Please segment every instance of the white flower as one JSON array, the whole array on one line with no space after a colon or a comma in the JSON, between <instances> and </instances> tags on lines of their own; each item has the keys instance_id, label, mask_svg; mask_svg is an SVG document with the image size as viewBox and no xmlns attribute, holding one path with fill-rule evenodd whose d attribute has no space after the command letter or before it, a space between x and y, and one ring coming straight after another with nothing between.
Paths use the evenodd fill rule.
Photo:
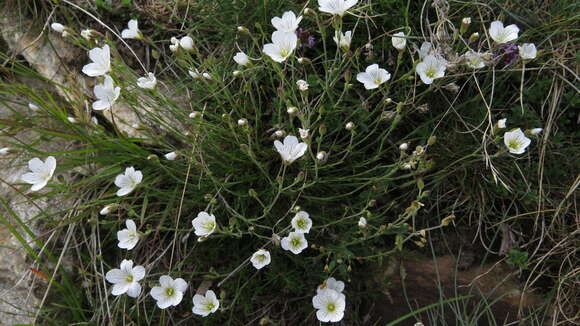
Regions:
<instances>
[{"instance_id":1,"label":"white flower","mask_svg":"<svg viewBox=\"0 0 580 326\"><path fill-rule=\"evenodd\" d=\"M312 299L313 307L317 310L316 315L319 321L324 322L337 322L343 319L346 304L346 300L345 295L334 290L330 289L326 289L316 294Z\"/></svg>"},{"instance_id":2,"label":"white flower","mask_svg":"<svg viewBox=\"0 0 580 326\"><path fill-rule=\"evenodd\" d=\"M270 20L272 24L277 31L288 33L294 33L296 30L303 17L301 16L297 17L292 11L288 11L283 13L282 17L275 17Z\"/></svg>"},{"instance_id":3,"label":"white flower","mask_svg":"<svg viewBox=\"0 0 580 326\"><path fill-rule=\"evenodd\" d=\"M279 31L275 31L272 35L272 43L265 44L262 51L276 62L282 62L286 60L292 53L295 49L297 45L298 39L295 33L286 33Z\"/></svg>"},{"instance_id":4,"label":"white flower","mask_svg":"<svg viewBox=\"0 0 580 326\"><path fill-rule=\"evenodd\" d=\"M137 244L139 240L140 236L137 230L135 222L131 219L127 219L125 223L126 225L126 229L123 229L117 232L118 246L119 248L124 249L130 250L134 248Z\"/></svg>"},{"instance_id":5,"label":"white flower","mask_svg":"<svg viewBox=\"0 0 580 326\"><path fill-rule=\"evenodd\" d=\"M343 16L346 11L352 7L357 4L358 0L318 0L319 8L318 8L321 12L330 13L328 14Z\"/></svg>"},{"instance_id":6,"label":"white flower","mask_svg":"<svg viewBox=\"0 0 580 326\"><path fill-rule=\"evenodd\" d=\"M121 89L119 86L115 87L113 80L109 75L105 75L103 84L98 84L94 86L94 94L98 101L93 102L92 107L95 110L105 110L111 108L119 97Z\"/></svg>"},{"instance_id":7,"label":"white flower","mask_svg":"<svg viewBox=\"0 0 580 326\"><path fill-rule=\"evenodd\" d=\"M95 48L89 51L89 57L93 62L88 64L83 67L82 72L91 77L94 77L104 75L110 71L111 71L110 56L110 49L108 45L105 45L101 48Z\"/></svg>"},{"instance_id":8,"label":"white flower","mask_svg":"<svg viewBox=\"0 0 580 326\"><path fill-rule=\"evenodd\" d=\"M299 128L299 132L301 139L305 140L309 138L309 129L305 129Z\"/></svg>"},{"instance_id":9,"label":"white flower","mask_svg":"<svg viewBox=\"0 0 580 326\"><path fill-rule=\"evenodd\" d=\"M197 236L201 236L205 237L208 236L214 232L216 228L216 221L215 216L207 213L207 212L203 211L198 213L197 217L192 220L192 224L194 228L195 232L194 232Z\"/></svg>"},{"instance_id":10,"label":"white flower","mask_svg":"<svg viewBox=\"0 0 580 326\"><path fill-rule=\"evenodd\" d=\"M536 136L540 134L543 130L543 128L534 128L530 130L530 134L534 136Z\"/></svg>"},{"instance_id":11,"label":"white flower","mask_svg":"<svg viewBox=\"0 0 580 326\"><path fill-rule=\"evenodd\" d=\"M233 58L236 63L242 66L246 66L250 63L249 58L244 52L237 52L235 56Z\"/></svg>"},{"instance_id":12,"label":"white flower","mask_svg":"<svg viewBox=\"0 0 580 326\"><path fill-rule=\"evenodd\" d=\"M0 148L0 156L4 156L9 154L11 150L9 147L3 147L5 148Z\"/></svg>"},{"instance_id":13,"label":"white flower","mask_svg":"<svg viewBox=\"0 0 580 326\"><path fill-rule=\"evenodd\" d=\"M28 166L31 172L23 174L21 177L22 180L27 183L32 185L30 191L37 191L45 187L54 174L56 167L56 160L53 156L49 156L44 162L38 158L33 158L28 162Z\"/></svg>"},{"instance_id":14,"label":"white flower","mask_svg":"<svg viewBox=\"0 0 580 326\"><path fill-rule=\"evenodd\" d=\"M518 38L519 28L514 24L504 27L503 22L499 21L495 21L491 23L489 30L490 37L496 42L501 44L509 42L514 40Z\"/></svg>"},{"instance_id":15,"label":"white flower","mask_svg":"<svg viewBox=\"0 0 580 326\"><path fill-rule=\"evenodd\" d=\"M164 155L164 156L167 160L171 160L172 161L176 159L178 155L177 152L171 152Z\"/></svg>"},{"instance_id":16,"label":"white flower","mask_svg":"<svg viewBox=\"0 0 580 326\"><path fill-rule=\"evenodd\" d=\"M116 176L115 181L115 185L120 188L117 192L117 196L124 196L130 193L134 190L137 185L141 183L143 176L141 171L136 171L133 167L129 167L125 170L124 174L120 174Z\"/></svg>"},{"instance_id":17,"label":"white flower","mask_svg":"<svg viewBox=\"0 0 580 326\"><path fill-rule=\"evenodd\" d=\"M498 120L497 124L497 128L501 129L506 128L507 118L503 118L503 119Z\"/></svg>"},{"instance_id":18,"label":"white flower","mask_svg":"<svg viewBox=\"0 0 580 326\"><path fill-rule=\"evenodd\" d=\"M254 267L259 270L267 265L269 265L271 261L271 257L269 251L262 249L260 249L253 254L250 260Z\"/></svg>"},{"instance_id":19,"label":"white flower","mask_svg":"<svg viewBox=\"0 0 580 326\"><path fill-rule=\"evenodd\" d=\"M432 55L428 55L424 57L422 62L418 63L416 67L416 71L419 75L422 81L426 84L432 84L435 79L443 77L445 75L446 65L444 61Z\"/></svg>"},{"instance_id":20,"label":"white flower","mask_svg":"<svg viewBox=\"0 0 580 326\"><path fill-rule=\"evenodd\" d=\"M308 213L304 211L299 211L293 218L291 221L291 224L294 229L295 232L300 233L309 233L310 230L312 226L312 221L309 217Z\"/></svg>"},{"instance_id":21,"label":"white flower","mask_svg":"<svg viewBox=\"0 0 580 326\"><path fill-rule=\"evenodd\" d=\"M120 269L113 269L107 272L105 276L107 281L113 284L112 293L115 297L124 293L133 298L137 298L141 292L141 286L138 282L144 278L146 272L144 267L140 265L133 267L133 260L123 260L120 265Z\"/></svg>"},{"instance_id":22,"label":"white flower","mask_svg":"<svg viewBox=\"0 0 580 326\"><path fill-rule=\"evenodd\" d=\"M77 121L76 118L72 117L68 116L70 117L67 117L67 119L69 122L74 124L78 122Z\"/></svg>"},{"instance_id":23,"label":"white flower","mask_svg":"<svg viewBox=\"0 0 580 326\"><path fill-rule=\"evenodd\" d=\"M342 293L345 287L345 283L336 279L332 277L330 277L322 284L317 288L317 293L319 293L327 289L329 289Z\"/></svg>"},{"instance_id":24,"label":"white flower","mask_svg":"<svg viewBox=\"0 0 580 326\"><path fill-rule=\"evenodd\" d=\"M179 45L184 49L188 51L192 51L194 48L194 43L193 39L189 36L183 36L179 42Z\"/></svg>"},{"instance_id":25,"label":"white flower","mask_svg":"<svg viewBox=\"0 0 580 326\"><path fill-rule=\"evenodd\" d=\"M369 90L378 88L382 84L389 80L392 76L385 69L379 68L378 64L372 64L366 68L365 72L361 72L357 74L357 80L364 84L365 89Z\"/></svg>"},{"instance_id":26,"label":"white flower","mask_svg":"<svg viewBox=\"0 0 580 326\"><path fill-rule=\"evenodd\" d=\"M156 286L152 288L150 293L153 298L157 301L157 305L160 309L164 309L172 306L176 306L182 301L184 292L185 292L188 286L186 282L181 278L172 279L169 275L164 275L159 278L160 286Z\"/></svg>"},{"instance_id":27,"label":"white flower","mask_svg":"<svg viewBox=\"0 0 580 326\"><path fill-rule=\"evenodd\" d=\"M305 143L298 141L297 137L293 136L286 136L283 141L283 143L277 140L274 143L276 149L280 154L282 159L285 163L290 164L299 158L303 156L309 146Z\"/></svg>"},{"instance_id":28,"label":"white flower","mask_svg":"<svg viewBox=\"0 0 580 326\"><path fill-rule=\"evenodd\" d=\"M358 222L358 226L361 228L366 228L367 226L367 220L363 217L361 217Z\"/></svg>"},{"instance_id":29,"label":"white flower","mask_svg":"<svg viewBox=\"0 0 580 326\"><path fill-rule=\"evenodd\" d=\"M153 89L156 87L157 81L155 76L153 73L149 72L146 77L142 77L138 78L137 82L137 86L141 88L148 89Z\"/></svg>"},{"instance_id":30,"label":"white flower","mask_svg":"<svg viewBox=\"0 0 580 326\"><path fill-rule=\"evenodd\" d=\"M430 54L432 46L433 45L429 42L423 42L420 49L418 49L418 53L421 60L422 59Z\"/></svg>"},{"instance_id":31,"label":"white flower","mask_svg":"<svg viewBox=\"0 0 580 326\"><path fill-rule=\"evenodd\" d=\"M536 46L532 43L525 43L520 46L518 46L519 52L520 57L525 60L530 60L535 59L537 55L537 51Z\"/></svg>"},{"instance_id":32,"label":"white flower","mask_svg":"<svg viewBox=\"0 0 580 326\"><path fill-rule=\"evenodd\" d=\"M504 142L510 153L515 154L523 154L528 146L530 145L531 141L530 139L526 137L520 128L504 133Z\"/></svg>"},{"instance_id":33,"label":"white flower","mask_svg":"<svg viewBox=\"0 0 580 326\"><path fill-rule=\"evenodd\" d=\"M128 22L128 29L124 29L122 32L121 37L124 39L140 39L142 38L142 34L139 29L138 26L138 21L134 19L133 19Z\"/></svg>"},{"instance_id":34,"label":"white flower","mask_svg":"<svg viewBox=\"0 0 580 326\"><path fill-rule=\"evenodd\" d=\"M81 35L84 39L89 40L92 38L92 30L90 29L86 29L82 30L80 34L81 34Z\"/></svg>"},{"instance_id":35,"label":"white flower","mask_svg":"<svg viewBox=\"0 0 580 326\"><path fill-rule=\"evenodd\" d=\"M392 45L398 50L404 50L406 46L406 38L404 32L398 32L397 34L396 32L392 38Z\"/></svg>"},{"instance_id":36,"label":"white flower","mask_svg":"<svg viewBox=\"0 0 580 326\"><path fill-rule=\"evenodd\" d=\"M193 305L194 305L192 310L194 314L199 315L205 317L212 313L216 312L220 305L215 293L211 290L208 290L204 296L198 294L194 295L193 300Z\"/></svg>"},{"instance_id":37,"label":"white flower","mask_svg":"<svg viewBox=\"0 0 580 326\"><path fill-rule=\"evenodd\" d=\"M463 56L468 67L472 68L473 69L479 69L485 67L485 63L480 53L475 52L470 50L470 51L466 52Z\"/></svg>"},{"instance_id":38,"label":"white flower","mask_svg":"<svg viewBox=\"0 0 580 326\"><path fill-rule=\"evenodd\" d=\"M346 31L344 34L337 30L336 32L335 30L335 35L333 38L334 41L337 45L339 47L345 52L349 50L351 44L352 38L352 31Z\"/></svg>"},{"instance_id":39,"label":"white flower","mask_svg":"<svg viewBox=\"0 0 580 326\"><path fill-rule=\"evenodd\" d=\"M34 111L38 111L39 109L40 108L36 105L32 103L29 103L28 106L30 110Z\"/></svg>"},{"instance_id":40,"label":"white flower","mask_svg":"<svg viewBox=\"0 0 580 326\"><path fill-rule=\"evenodd\" d=\"M169 47L171 52L173 53L177 52L179 48L179 44L170 44Z\"/></svg>"},{"instance_id":41,"label":"white flower","mask_svg":"<svg viewBox=\"0 0 580 326\"><path fill-rule=\"evenodd\" d=\"M303 250L307 248L308 243L303 233L295 232L290 232L288 236L281 239L281 247L285 250L290 251L295 254L300 254Z\"/></svg>"},{"instance_id":42,"label":"white flower","mask_svg":"<svg viewBox=\"0 0 580 326\"><path fill-rule=\"evenodd\" d=\"M56 22L51 24L51 28L56 32L59 33L63 33L65 29L65 26L59 23Z\"/></svg>"},{"instance_id":43,"label":"white flower","mask_svg":"<svg viewBox=\"0 0 580 326\"><path fill-rule=\"evenodd\" d=\"M309 88L309 83L304 80L298 80L296 83L297 86L299 90L303 92L308 90Z\"/></svg>"}]
</instances>

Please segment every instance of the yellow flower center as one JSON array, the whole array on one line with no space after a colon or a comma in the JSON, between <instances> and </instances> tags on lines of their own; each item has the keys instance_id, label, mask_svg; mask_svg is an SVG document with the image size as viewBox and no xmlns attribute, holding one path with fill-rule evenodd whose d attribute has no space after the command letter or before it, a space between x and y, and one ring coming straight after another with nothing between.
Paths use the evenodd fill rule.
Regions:
<instances>
[{"instance_id":1,"label":"yellow flower center","mask_svg":"<svg viewBox=\"0 0 580 326\"><path fill-rule=\"evenodd\" d=\"M518 149L520 146L520 144L517 139L513 139L508 142L508 147L514 149Z\"/></svg>"},{"instance_id":2,"label":"yellow flower center","mask_svg":"<svg viewBox=\"0 0 580 326\"><path fill-rule=\"evenodd\" d=\"M297 221L297 225L299 229L305 229L307 224L305 220L301 219Z\"/></svg>"},{"instance_id":3,"label":"yellow flower center","mask_svg":"<svg viewBox=\"0 0 580 326\"><path fill-rule=\"evenodd\" d=\"M288 50L289 49L281 49L280 52L280 56L282 57L286 57L290 54Z\"/></svg>"},{"instance_id":4,"label":"yellow flower center","mask_svg":"<svg viewBox=\"0 0 580 326\"><path fill-rule=\"evenodd\" d=\"M329 312L333 312L336 308L335 304L334 303L330 303L327 305L327 309Z\"/></svg>"},{"instance_id":5,"label":"yellow flower center","mask_svg":"<svg viewBox=\"0 0 580 326\"><path fill-rule=\"evenodd\" d=\"M216 306L212 303L206 303L206 305L205 305L207 310L210 311Z\"/></svg>"},{"instance_id":6,"label":"yellow flower center","mask_svg":"<svg viewBox=\"0 0 580 326\"><path fill-rule=\"evenodd\" d=\"M301 244L301 240L298 238L292 238L291 243L293 247L297 247Z\"/></svg>"},{"instance_id":7,"label":"yellow flower center","mask_svg":"<svg viewBox=\"0 0 580 326\"><path fill-rule=\"evenodd\" d=\"M213 230L215 226L215 223L211 221L207 221L209 222L204 223L204 225L203 225L207 233L208 232L209 232Z\"/></svg>"},{"instance_id":8,"label":"yellow flower center","mask_svg":"<svg viewBox=\"0 0 580 326\"><path fill-rule=\"evenodd\" d=\"M134 279L132 275L128 275L126 279L126 282L130 283L133 282L133 278Z\"/></svg>"},{"instance_id":9,"label":"yellow flower center","mask_svg":"<svg viewBox=\"0 0 580 326\"><path fill-rule=\"evenodd\" d=\"M435 69L431 67L426 71L426 76L430 78L434 78L435 76Z\"/></svg>"},{"instance_id":10,"label":"yellow flower center","mask_svg":"<svg viewBox=\"0 0 580 326\"><path fill-rule=\"evenodd\" d=\"M175 294L175 290L172 288L166 288L166 292L165 290L167 296L170 297L174 295Z\"/></svg>"}]
</instances>

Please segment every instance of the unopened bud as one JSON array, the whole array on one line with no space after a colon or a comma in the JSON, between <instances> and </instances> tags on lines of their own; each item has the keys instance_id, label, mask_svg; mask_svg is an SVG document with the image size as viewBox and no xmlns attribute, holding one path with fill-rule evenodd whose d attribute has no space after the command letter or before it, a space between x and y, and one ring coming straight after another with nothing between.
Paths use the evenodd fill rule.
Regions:
<instances>
[{"instance_id":1,"label":"unopened bud","mask_svg":"<svg viewBox=\"0 0 580 326\"><path fill-rule=\"evenodd\" d=\"M242 75L242 72L238 70L234 70L236 71L232 71L234 72L232 73L234 77L238 77Z\"/></svg>"},{"instance_id":2,"label":"unopened bud","mask_svg":"<svg viewBox=\"0 0 580 326\"><path fill-rule=\"evenodd\" d=\"M107 215L111 213L112 212L117 209L118 205L119 204L111 204L106 206L98 213L101 215Z\"/></svg>"},{"instance_id":3,"label":"unopened bud","mask_svg":"<svg viewBox=\"0 0 580 326\"><path fill-rule=\"evenodd\" d=\"M321 161L325 159L327 154L326 153L325 151L321 151L316 154L316 158Z\"/></svg>"},{"instance_id":4,"label":"unopened bud","mask_svg":"<svg viewBox=\"0 0 580 326\"><path fill-rule=\"evenodd\" d=\"M246 27L242 26L238 26L237 29L238 32L246 33L249 34L249 30Z\"/></svg>"},{"instance_id":5,"label":"unopened bud","mask_svg":"<svg viewBox=\"0 0 580 326\"><path fill-rule=\"evenodd\" d=\"M201 117L201 113L197 111L193 111L193 112L189 114L189 118L190 118L194 119L199 118Z\"/></svg>"},{"instance_id":6,"label":"unopened bud","mask_svg":"<svg viewBox=\"0 0 580 326\"><path fill-rule=\"evenodd\" d=\"M279 138L284 137L285 133L283 130L278 130L274 132L275 137Z\"/></svg>"},{"instance_id":7,"label":"unopened bud","mask_svg":"<svg viewBox=\"0 0 580 326\"><path fill-rule=\"evenodd\" d=\"M471 18L469 17L464 17L461 22L460 33L460 34L464 34L467 30L469 27L471 23Z\"/></svg>"},{"instance_id":8,"label":"unopened bud","mask_svg":"<svg viewBox=\"0 0 580 326\"><path fill-rule=\"evenodd\" d=\"M469 43L472 43L476 41L479 37L479 33L476 32L472 34L471 35L469 38Z\"/></svg>"},{"instance_id":9,"label":"unopened bud","mask_svg":"<svg viewBox=\"0 0 580 326\"><path fill-rule=\"evenodd\" d=\"M349 122L345 125L345 129L350 131L351 130L355 127L355 126L353 122Z\"/></svg>"},{"instance_id":10,"label":"unopened bud","mask_svg":"<svg viewBox=\"0 0 580 326\"><path fill-rule=\"evenodd\" d=\"M298 113L298 108L293 106L287 108L287 113L291 115L294 115Z\"/></svg>"},{"instance_id":11,"label":"unopened bud","mask_svg":"<svg viewBox=\"0 0 580 326\"><path fill-rule=\"evenodd\" d=\"M238 126L242 127L247 125L248 124L248 120L244 118L240 119L237 122Z\"/></svg>"},{"instance_id":12,"label":"unopened bud","mask_svg":"<svg viewBox=\"0 0 580 326\"><path fill-rule=\"evenodd\" d=\"M408 143L403 143L399 145L399 149L402 151L404 151L408 149L409 145Z\"/></svg>"}]
</instances>

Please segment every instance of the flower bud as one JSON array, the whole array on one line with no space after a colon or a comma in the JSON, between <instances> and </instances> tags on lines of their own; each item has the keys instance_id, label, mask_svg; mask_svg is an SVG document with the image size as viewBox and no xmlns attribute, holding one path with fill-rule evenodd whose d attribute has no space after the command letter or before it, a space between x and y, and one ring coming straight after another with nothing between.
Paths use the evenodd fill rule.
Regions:
<instances>
[{"instance_id":1,"label":"flower bud","mask_svg":"<svg viewBox=\"0 0 580 326\"><path fill-rule=\"evenodd\" d=\"M307 15L316 16L316 12L313 9L309 8L305 8L303 12L304 15L309 16Z\"/></svg>"},{"instance_id":2,"label":"flower bud","mask_svg":"<svg viewBox=\"0 0 580 326\"><path fill-rule=\"evenodd\" d=\"M327 156L327 153L325 151L321 151L316 154L316 158L320 161L325 160Z\"/></svg>"},{"instance_id":3,"label":"flower bud","mask_svg":"<svg viewBox=\"0 0 580 326\"><path fill-rule=\"evenodd\" d=\"M460 33L460 34L464 34L467 30L469 27L471 23L471 18L469 17L464 17L461 22Z\"/></svg>"},{"instance_id":4,"label":"flower bud","mask_svg":"<svg viewBox=\"0 0 580 326\"><path fill-rule=\"evenodd\" d=\"M387 105L392 103L393 102L392 98L388 97L390 98L385 99L385 104L387 104Z\"/></svg>"},{"instance_id":5,"label":"flower bud","mask_svg":"<svg viewBox=\"0 0 580 326\"><path fill-rule=\"evenodd\" d=\"M240 119L237 122L238 126L243 127L247 125L248 124L248 120L244 118Z\"/></svg>"},{"instance_id":6,"label":"flower bud","mask_svg":"<svg viewBox=\"0 0 580 326\"><path fill-rule=\"evenodd\" d=\"M114 211L118 208L118 204L111 204L106 206L98 213L101 215L107 215Z\"/></svg>"},{"instance_id":7,"label":"flower bud","mask_svg":"<svg viewBox=\"0 0 580 326\"><path fill-rule=\"evenodd\" d=\"M304 140L308 139L310 135L309 134L309 129L305 129L299 128L299 133L302 140Z\"/></svg>"},{"instance_id":8,"label":"flower bud","mask_svg":"<svg viewBox=\"0 0 580 326\"><path fill-rule=\"evenodd\" d=\"M367 227L367 220L363 217L361 217L358 222L358 224L359 228L363 229Z\"/></svg>"},{"instance_id":9,"label":"flower bud","mask_svg":"<svg viewBox=\"0 0 580 326\"><path fill-rule=\"evenodd\" d=\"M428 145L432 145L436 143L437 137L435 136L430 136L427 142Z\"/></svg>"},{"instance_id":10,"label":"flower bud","mask_svg":"<svg viewBox=\"0 0 580 326\"><path fill-rule=\"evenodd\" d=\"M319 131L320 135L325 135L327 131L327 129L325 125L326 124L321 124L319 127Z\"/></svg>"},{"instance_id":11,"label":"flower bud","mask_svg":"<svg viewBox=\"0 0 580 326\"><path fill-rule=\"evenodd\" d=\"M238 32L246 33L249 34L249 30L246 27L242 26L238 26L237 29Z\"/></svg>"},{"instance_id":12,"label":"flower bud","mask_svg":"<svg viewBox=\"0 0 580 326\"><path fill-rule=\"evenodd\" d=\"M147 156L147 160L154 161L159 161L159 157L158 156L154 154L151 154Z\"/></svg>"},{"instance_id":13,"label":"flower bud","mask_svg":"<svg viewBox=\"0 0 580 326\"><path fill-rule=\"evenodd\" d=\"M349 122L345 125L345 129L350 131L351 130L355 127L355 126L353 122Z\"/></svg>"},{"instance_id":14,"label":"flower bud","mask_svg":"<svg viewBox=\"0 0 580 326\"><path fill-rule=\"evenodd\" d=\"M174 53L178 51L179 47L179 45L177 44L172 44L168 46L170 47L169 48L172 53Z\"/></svg>"},{"instance_id":15,"label":"flower bud","mask_svg":"<svg viewBox=\"0 0 580 326\"><path fill-rule=\"evenodd\" d=\"M479 37L479 33L476 32L472 34L471 35L469 38L469 43L472 43L476 41Z\"/></svg>"},{"instance_id":16,"label":"flower bud","mask_svg":"<svg viewBox=\"0 0 580 326\"><path fill-rule=\"evenodd\" d=\"M311 60L305 57L301 57L297 59L298 63L301 64L307 64L311 62Z\"/></svg>"},{"instance_id":17,"label":"flower bud","mask_svg":"<svg viewBox=\"0 0 580 326\"><path fill-rule=\"evenodd\" d=\"M171 152L164 155L164 156L167 160L171 160L171 161L175 160L178 156L178 152Z\"/></svg>"},{"instance_id":18,"label":"flower bud","mask_svg":"<svg viewBox=\"0 0 580 326\"><path fill-rule=\"evenodd\" d=\"M242 72L238 70L234 70L236 71L233 71L233 75L234 77L238 77L242 75Z\"/></svg>"},{"instance_id":19,"label":"flower bud","mask_svg":"<svg viewBox=\"0 0 580 326\"><path fill-rule=\"evenodd\" d=\"M179 44L184 50L189 51L193 51L194 49L194 43L193 39L189 36L185 36L180 39Z\"/></svg>"},{"instance_id":20,"label":"flower bud","mask_svg":"<svg viewBox=\"0 0 580 326\"><path fill-rule=\"evenodd\" d=\"M404 151L408 149L409 145L408 143L403 143L399 145L399 149L402 151Z\"/></svg>"},{"instance_id":21,"label":"flower bud","mask_svg":"<svg viewBox=\"0 0 580 326\"><path fill-rule=\"evenodd\" d=\"M309 84L304 80L299 80L296 82L298 89L302 92L304 92L308 90L309 88Z\"/></svg>"},{"instance_id":22,"label":"flower bud","mask_svg":"<svg viewBox=\"0 0 580 326\"><path fill-rule=\"evenodd\" d=\"M194 111L189 114L189 118L190 118L194 119L199 118L201 117L201 113L197 111Z\"/></svg>"},{"instance_id":23,"label":"flower bud","mask_svg":"<svg viewBox=\"0 0 580 326\"><path fill-rule=\"evenodd\" d=\"M59 23L56 22L51 24L51 27L55 32L63 34L62 33L64 32L65 28L65 26Z\"/></svg>"},{"instance_id":24,"label":"flower bud","mask_svg":"<svg viewBox=\"0 0 580 326\"><path fill-rule=\"evenodd\" d=\"M205 72L202 75L202 77L208 80L212 80L213 78L209 73Z\"/></svg>"},{"instance_id":25,"label":"flower bud","mask_svg":"<svg viewBox=\"0 0 580 326\"><path fill-rule=\"evenodd\" d=\"M77 122L76 118L72 117L67 117L67 120L71 123L76 124Z\"/></svg>"},{"instance_id":26,"label":"flower bud","mask_svg":"<svg viewBox=\"0 0 580 326\"><path fill-rule=\"evenodd\" d=\"M291 115L296 115L298 112L298 108L293 106L287 108L287 113Z\"/></svg>"},{"instance_id":27,"label":"flower bud","mask_svg":"<svg viewBox=\"0 0 580 326\"><path fill-rule=\"evenodd\" d=\"M506 126L507 118L503 118L503 119L498 120L497 124L497 128L500 129L506 128Z\"/></svg>"},{"instance_id":28,"label":"flower bud","mask_svg":"<svg viewBox=\"0 0 580 326\"><path fill-rule=\"evenodd\" d=\"M412 165L409 163L405 163L402 167L403 169L408 170L412 169Z\"/></svg>"},{"instance_id":29,"label":"flower bud","mask_svg":"<svg viewBox=\"0 0 580 326\"><path fill-rule=\"evenodd\" d=\"M284 137L285 133L283 130L278 130L274 132L275 137L280 138Z\"/></svg>"},{"instance_id":30,"label":"flower bud","mask_svg":"<svg viewBox=\"0 0 580 326\"><path fill-rule=\"evenodd\" d=\"M543 130L543 128L534 128L530 130L529 129L529 134L533 136L536 136L540 134Z\"/></svg>"},{"instance_id":31,"label":"flower bud","mask_svg":"<svg viewBox=\"0 0 580 326\"><path fill-rule=\"evenodd\" d=\"M9 154L11 152L11 148L7 147L3 147L5 148L0 148L0 156L4 156Z\"/></svg>"}]
</instances>

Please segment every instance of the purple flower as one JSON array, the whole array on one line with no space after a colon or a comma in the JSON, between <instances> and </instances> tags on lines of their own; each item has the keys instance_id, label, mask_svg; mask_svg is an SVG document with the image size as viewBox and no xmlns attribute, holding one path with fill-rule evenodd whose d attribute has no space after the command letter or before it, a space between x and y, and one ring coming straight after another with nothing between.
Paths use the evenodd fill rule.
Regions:
<instances>
[{"instance_id":1,"label":"purple flower","mask_svg":"<svg viewBox=\"0 0 580 326\"><path fill-rule=\"evenodd\" d=\"M296 32L297 35L300 41L300 47L301 49L308 48L312 48L315 46L316 42L316 38L308 31L302 28L298 28Z\"/></svg>"},{"instance_id":2,"label":"purple flower","mask_svg":"<svg viewBox=\"0 0 580 326\"><path fill-rule=\"evenodd\" d=\"M518 48L516 45L512 44L505 44L498 47L497 51L494 55L494 59L498 61L503 58L503 61L504 65L509 65L514 62L519 58L518 52Z\"/></svg>"}]
</instances>

